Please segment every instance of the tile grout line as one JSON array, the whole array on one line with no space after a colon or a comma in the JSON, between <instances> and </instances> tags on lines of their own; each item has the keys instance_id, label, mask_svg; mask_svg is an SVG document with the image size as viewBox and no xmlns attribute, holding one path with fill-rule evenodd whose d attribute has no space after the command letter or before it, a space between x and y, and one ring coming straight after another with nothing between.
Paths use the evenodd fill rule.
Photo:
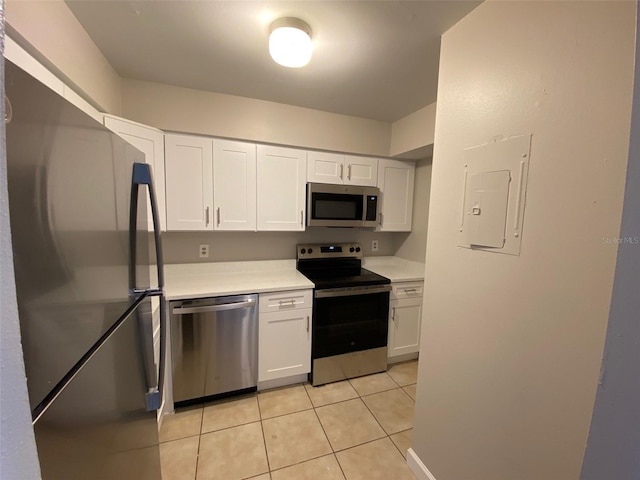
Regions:
<instances>
[{"instance_id":1,"label":"tile grout line","mask_svg":"<svg viewBox=\"0 0 640 480\"><path fill-rule=\"evenodd\" d=\"M267 472L269 475L270 480L271 478L271 470L268 452L266 444L266 436L264 431L264 427L262 413L260 406L260 402L258 398L259 394L256 390L256 395L255 397L258 408L260 426L263 437L263 443L267 465Z\"/></svg>"},{"instance_id":2,"label":"tile grout line","mask_svg":"<svg viewBox=\"0 0 640 480\"><path fill-rule=\"evenodd\" d=\"M200 451L201 443L202 431L204 420L204 404L202 407L200 426L200 434L198 437L198 447L196 457L196 467L195 471L194 480L197 480L199 461L200 463Z\"/></svg>"},{"instance_id":3,"label":"tile grout line","mask_svg":"<svg viewBox=\"0 0 640 480\"><path fill-rule=\"evenodd\" d=\"M269 473L271 478L274 471L278 471L298 465L327 456L331 455L335 457L335 454L332 447L325 430L317 414L316 409L307 390L305 386L306 382L304 383L291 385L295 386L299 385L303 387L307 396L312 407L309 409L305 409L269 418L276 418L297 413L305 412L311 410L313 410L323 431L324 434L331 451L330 453L317 456L276 469L272 470L270 468ZM336 461L342 470L342 469L336 457ZM266 439L265 441L265 447L266 445Z\"/></svg>"},{"instance_id":4,"label":"tile grout line","mask_svg":"<svg viewBox=\"0 0 640 480\"><path fill-rule=\"evenodd\" d=\"M343 476L346 480L346 475L335 453L335 451L326 431L318 415L317 410L318 407L315 406L307 389L305 385L304 387L305 391L312 405L314 413L322 430L324 434L328 444L331 450L331 454L335 460L338 465ZM328 456L329 455L325 455L316 458L320 458L324 456Z\"/></svg>"},{"instance_id":5,"label":"tile grout line","mask_svg":"<svg viewBox=\"0 0 640 480\"><path fill-rule=\"evenodd\" d=\"M313 410L324 434L327 441L331 450L331 454L337 463L342 474L345 479L347 478L342 466L336 455L336 451L333 446L329 438L324 426L321 421L318 415L317 411L317 407L314 406ZM305 390L311 401L311 399L308 392L305 387ZM335 402L334 404L342 402ZM348 401L353 399L349 399ZM313 405L313 401L312 402Z\"/></svg>"}]
</instances>

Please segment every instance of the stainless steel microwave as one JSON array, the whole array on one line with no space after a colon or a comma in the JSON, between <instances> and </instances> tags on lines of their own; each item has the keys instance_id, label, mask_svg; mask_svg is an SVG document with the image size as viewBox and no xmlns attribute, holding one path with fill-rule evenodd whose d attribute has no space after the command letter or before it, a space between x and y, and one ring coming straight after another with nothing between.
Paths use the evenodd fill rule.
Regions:
<instances>
[{"instance_id":1,"label":"stainless steel microwave","mask_svg":"<svg viewBox=\"0 0 640 480\"><path fill-rule=\"evenodd\" d=\"M375 227L378 223L378 202L380 194L379 188L358 186L308 183L307 188L307 226L341 227Z\"/></svg>"}]
</instances>

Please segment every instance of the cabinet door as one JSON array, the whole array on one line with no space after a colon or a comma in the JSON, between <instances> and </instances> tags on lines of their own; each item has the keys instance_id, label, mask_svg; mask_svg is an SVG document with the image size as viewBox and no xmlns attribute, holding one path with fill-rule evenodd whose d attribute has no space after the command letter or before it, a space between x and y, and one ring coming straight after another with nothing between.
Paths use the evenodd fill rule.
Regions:
<instances>
[{"instance_id":1,"label":"cabinet door","mask_svg":"<svg viewBox=\"0 0 640 480\"><path fill-rule=\"evenodd\" d=\"M255 231L256 227L256 145L249 143L214 139L213 144L213 202L215 216L214 225L214 230L244 230Z\"/></svg>"},{"instance_id":2,"label":"cabinet door","mask_svg":"<svg viewBox=\"0 0 640 480\"><path fill-rule=\"evenodd\" d=\"M419 352L421 318L422 314L422 298L411 298L413 299L393 300L390 303L390 312L388 342L388 357L393 357L399 355L414 353Z\"/></svg>"},{"instance_id":3,"label":"cabinet door","mask_svg":"<svg viewBox=\"0 0 640 480\"><path fill-rule=\"evenodd\" d=\"M166 201L167 207L167 230L212 230L213 226L211 220L213 196L212 163L212 140L202 137L174 134L165 136Z\"/></svg>"},{"instance_id":4,"label":"cabinet door","mask_svg":"<svg viewBox=\"0 0 640 480\"><path fill-rule=\"evenodd\" d=\"M343 184L344 172L344 155L331 153L310 151L307 154L307 181L312 182L330 184Z\"/></svg>"},{"instance_id":5,"label":"cabinet door","mask_svg":"<svg viewBox=\"0 0 640 480\"><path fill-rule=\"evenodd\" d=\"M159 214L160 227L162 231L166 231L165 181L165 165L164 136L163 132L154 128L132 122L121 118L105 115L104 120L105 126L145 154L146 162L151 166ZM153 223L150 204L147 195L148 230L153 231Z\"/></svg>"},{"instance_id":6,"label":"cabinet door","mask_svg":"<svg viewBox=\"0 0 640 480\"><path fill-rule=\"evenodd\" d=\"M414 162L409 162L387 159L379 159L378 184L382 199L380 211L382 215L379 231L411 231L414 184L415 166Z\"/></svg>"},{"instance_id":7,"label":"cabinet door","mask_svg":"<svg viewBox=\"0 0 640 480\"><path fill-rule=\"evenodd\" d=\"M296 149L258 145L257 150L257 231L304 231L306 171L306 152Z\"/></svg>"},{"instance_id":8,"label":"cabinet door","mask_svg":"<svg viewBox=\"0 0 640 480\"><path fill-rule=\"evenodd\" d=\"M377 186L378 174L378 160L379 159L353 156L345 156L345 165L344 184L366 186Z\"/></svg>"},{"instance_id":9,"label":"cabinet door","mask_svg":"<svg viewBox=\"0 0 640 480\"><path fill-rule=\"evenodd\" d=\"M270 313L261 313L259 317L259 370L258 381L272 380L310 372L311 360L311 323L312 308Z\"/></svg>"}]
</instances>

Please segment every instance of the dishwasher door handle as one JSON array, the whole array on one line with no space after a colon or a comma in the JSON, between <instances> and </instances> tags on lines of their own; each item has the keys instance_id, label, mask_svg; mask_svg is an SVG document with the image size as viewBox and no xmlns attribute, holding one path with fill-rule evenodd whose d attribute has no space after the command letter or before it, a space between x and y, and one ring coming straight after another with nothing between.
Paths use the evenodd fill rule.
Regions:
<instances>
[{"instance_id":1,"label":"dishwasher door handle","mask_svg":"<svg viewBox=\"0 0 640 480\"><path fill-rule=\"evenodd\" d=\"M231 310L243 308L247 308L255 306L256 302L255 300L250 300L248 301L236 302L216 305L212 305L195 307L177 307L173 308L172 313L178 315L198 313L215 312Z\"/></svg>"}]
</instances>

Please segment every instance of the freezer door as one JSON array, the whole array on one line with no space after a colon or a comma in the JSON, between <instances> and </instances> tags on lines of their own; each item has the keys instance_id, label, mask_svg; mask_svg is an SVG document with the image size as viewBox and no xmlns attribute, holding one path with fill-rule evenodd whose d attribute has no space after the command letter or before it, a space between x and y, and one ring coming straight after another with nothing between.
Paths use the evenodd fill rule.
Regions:
<instances>
[{"instance_id":1,"label":"freezer door","mask_svg":"<svg viewBox=\"0 0 640 480\"><path fill-rule=\"evenodd\" d=\"M37 421L34 426L43 480L85 480L90 479L107 480L161 480L158 431L155 411L148 412L144 397L148 388L144 350L139 347L144 340L145 315L150 309L150 299L145 299L139 308L126 318L96 352L90 360L75 376Z\"/></svg>"}]
</instances>

